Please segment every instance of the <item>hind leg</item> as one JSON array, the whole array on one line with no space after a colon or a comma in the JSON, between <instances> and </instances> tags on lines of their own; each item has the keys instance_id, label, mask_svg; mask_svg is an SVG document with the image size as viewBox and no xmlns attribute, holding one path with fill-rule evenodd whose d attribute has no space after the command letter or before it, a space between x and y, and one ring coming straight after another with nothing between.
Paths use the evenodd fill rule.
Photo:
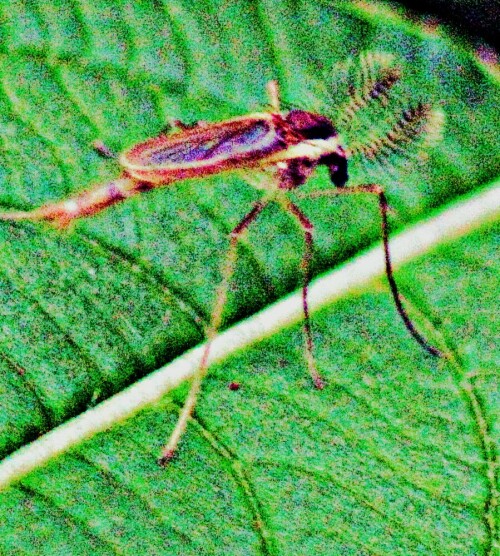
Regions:
<instances>
[{"instance_id":1,"label":"hind leg","mask_svg":"<svg viewBox=\"0 0 500 556\"><path fill-rule=\"evenodd\" d=\"M206 332L207 342L197 371L193 378L189 392L175 427L157 462L164 467L174 456L180 439L186 427L196 403L201 387L202 382L208 370L211 345L218 332L227 298L228 287L234 270L237 258L237 245L240 237L265 207L267 203L263 202L257 202L252 209L231 232L230 239L230 245L222 269L222 279L217 291L215 304L211 315L210 324Z\"/></svg>"}]
</instances>

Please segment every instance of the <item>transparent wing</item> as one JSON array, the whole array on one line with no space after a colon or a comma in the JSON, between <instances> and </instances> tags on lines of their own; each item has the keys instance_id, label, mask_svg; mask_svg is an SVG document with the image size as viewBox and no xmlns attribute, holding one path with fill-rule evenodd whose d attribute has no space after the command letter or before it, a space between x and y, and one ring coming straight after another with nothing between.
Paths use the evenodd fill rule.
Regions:
<instances>
[{"instance_id":1,"label":"transparent wing","mask_svg":"<svg viewBox=\"0 0 500 556\"><path fill-rule=\"evenodd\" d=\"M128 163L140 166L144 169L153 168L178 168L198 162L202 166L215 161L223 164L228 161L245 159L250 157L257 158L273 153L285 147L281 140L269 115L255 115L236 119L214 124L202 125L167 136L162 136L149 140L134 147L126 153Z\"/></svg>"}]
</instances>

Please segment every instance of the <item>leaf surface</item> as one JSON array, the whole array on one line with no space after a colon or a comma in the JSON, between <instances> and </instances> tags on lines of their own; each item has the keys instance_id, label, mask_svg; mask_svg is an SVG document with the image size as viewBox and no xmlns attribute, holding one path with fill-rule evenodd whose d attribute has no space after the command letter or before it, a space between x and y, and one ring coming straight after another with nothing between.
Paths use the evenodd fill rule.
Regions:
<instances>
[{"instance_id":1,"label":"leaf surface","mask_svg":"<svg viewBox=\"0 0 500 556\"><path fill-rule=\"evenodd\" d=\"M52 554L160 554L478 554L495 550L495 469L498 435L498 391L494 304L497 230L490 226L445 246L405 267L396 275L416 323L455 355L450 362L435 361L421 353L399 322L383 280L319 312L314 318L317 362L329 385L321 394L311 389L305 368L300 327L290 328L224 362L211 372L177 461L165 472L154 466L157 452L171 430L186 387L30 474L1 494L0 552ZM379 4L233 2L223 8L211 3L164 2L46 4L17 1L2 9L0 92L0 203L4 209L27 209L66 197L119 174L115 161L102 161L89 146L99 138L118 151L159 132L169 118L216 121L264 108L266 81L278 78L285 101L341 120L358 54L375 48L393 54L404 76L396 91L398 107L427 101L447 114L443 141L427 148L425 161L418 149L382 167L368 163L350 167L351 183L382 183L390 199L392 229L403 228L460 195L478 189L498 175L498 84L485 66L438 30L403 20ZM133 198L63 232L41 224L0 223L0 292L1 452L8 454L150 373L201 341L211 309L229 234L260 194L232 175L182 183ZM303 238L291 220L271 207L243 240L224 325L235 322L299 287ZM301 202L316 227L315 275L335 266L379 239L379 219L375 199L355 198ZM382 106L368 110L375 134L383 131ZM326 173L319 171L303 190L328 187ZM338 127L347 145L357 140L357 130ZM237 393L226 389L231 380L243 384Z\"/></svg>"}]
</instances>

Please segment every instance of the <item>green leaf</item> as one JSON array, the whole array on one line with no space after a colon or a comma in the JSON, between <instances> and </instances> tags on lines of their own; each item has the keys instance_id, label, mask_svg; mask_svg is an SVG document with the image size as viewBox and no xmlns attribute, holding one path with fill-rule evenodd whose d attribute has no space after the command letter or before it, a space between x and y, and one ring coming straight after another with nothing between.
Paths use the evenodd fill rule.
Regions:
<instances>
[{"instance_id":1,"label":"green leaf","mask_svg":"<svg viewBox=\"0 0 500 556\"><path fill-rule=\"evenodd\" d=\"M29 474L0 494L0 554L33 554L160 554L477 554L495 550L498 494L494 476L498 437L498 386L494 371L494 229L489 226L406 266L397 276L416 324L454 356L448 361L434 361L419 350L399 321L382 280L314 315L317 362L329 385L323 392L312 391L305 368L300 327L287 328L215 367L208 380L178 458L166 471L154 462L174 423L186 387ZM214 4L119 2L45 4L19 1L2 7L0 95L0 203L4 209L28 209L56 200L119 175L115 162L100 160L89 145L99 138L118 151L159 132L169 118L214 121L263 109L266 81L278 78L285 101L341 119L358 53L376 49L394 55L403 72L396 107L426 101L447 114L443 141L428 148L425 162L418 149L382 168L370 163L351 168L351 184L377 182L385 187L392 207L392 229L403 227L463 193L474 191L498 175L498 83L472 54L449 42L442 30L406 22L379 5L274 2ZM229 233L260 194L232 175L176 184L132 199L62 232L40 224L0 223L0 289L1 449L4 456L123 389L201 341L210 314ZM224 324L234 323L297 288L303 240L293 221L271 208L244 239ZM374 199L348 198L301 202L316 227L315 275L332 267L379 239L379 217ZM329 186L321 170L304 188L310 190ZM340 130L348 146L358 136L346 127ZM233 380L243 385L236 393L226 387Z\"/></svg>"}]
</instances>

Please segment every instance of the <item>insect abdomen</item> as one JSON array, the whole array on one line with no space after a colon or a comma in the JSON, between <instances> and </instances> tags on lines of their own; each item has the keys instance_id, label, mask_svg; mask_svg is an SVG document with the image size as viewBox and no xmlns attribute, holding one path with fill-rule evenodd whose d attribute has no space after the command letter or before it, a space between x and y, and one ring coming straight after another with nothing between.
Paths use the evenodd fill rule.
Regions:
<instances>
[{"instance_id":1,"label":"insect abdomen","mask_svg":"<svg viewBox=\"0 0 500 556\"><path fill-rule=\"evenodd\" d=\"M31 211L22 211L0 214L0 220L44 220L51 221L60 227L65 227L74 219L90 216L119 201L148 189L148 184L129 178L123 177L98 186L66 200L44 205Z\"/></svg>"}]
</instances>

